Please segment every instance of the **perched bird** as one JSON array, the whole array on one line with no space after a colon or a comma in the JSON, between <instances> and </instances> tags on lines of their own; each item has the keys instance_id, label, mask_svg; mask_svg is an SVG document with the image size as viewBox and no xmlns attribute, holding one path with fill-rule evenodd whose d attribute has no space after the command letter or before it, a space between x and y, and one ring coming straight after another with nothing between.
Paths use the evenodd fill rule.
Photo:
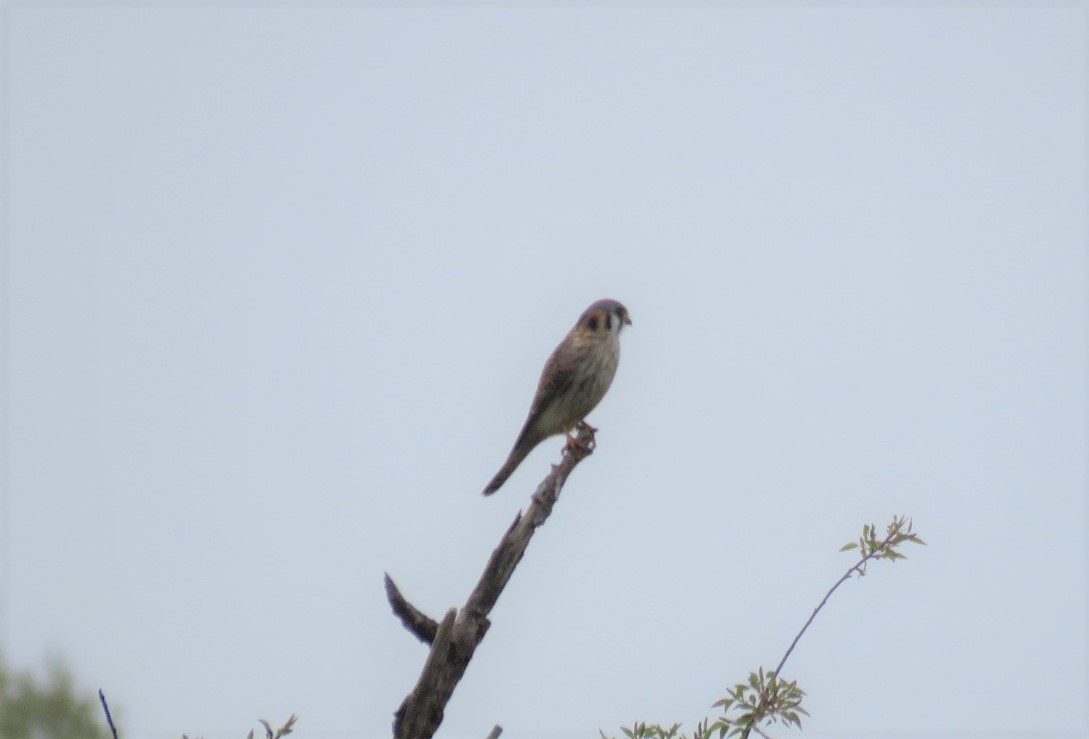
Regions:
<instances>
[{"instance_id":1,"label":"perched bird","mask_svg":"<svg viewBox=\"0 0 1089 739\"><path fill-rule=\"evenodd\" d=\"M505 463L484 490L483 495L489 495L498 490L529 453L546 438L562 433L566 435L569 445L576 444L569 432L585 423L584 419L600 402L610 387L618 365L620 349L619 336L624 327L632 323L626 308L619 301L604 299L594 303L585 310L575 325L552 353L545 365L526 421Z\"/></svg>"}]
</instances>

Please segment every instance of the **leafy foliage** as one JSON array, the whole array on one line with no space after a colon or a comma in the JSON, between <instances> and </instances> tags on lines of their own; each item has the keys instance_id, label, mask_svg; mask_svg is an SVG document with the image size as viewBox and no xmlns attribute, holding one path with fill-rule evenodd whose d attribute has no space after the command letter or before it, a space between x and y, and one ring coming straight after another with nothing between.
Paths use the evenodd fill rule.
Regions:
<instances>
[{"instance_id":1,"label":"leafy foliage","mask_svg":"<svg viewBox=\"0 0 1089 739\"><path fill-rule=\"evenodd\" d=\"M777 723L801 728L801 717L810 715L801 704L805 693L795 682L780 678L781 671L796 645L835 590L854 575L864 576L869 561L884 559L894 562L907 557L899 549L904 543L925 544L912 530L912 521L902 516L894 516L886 528L884 538L878 540L876 527L872 524L864 525L859 539L845 544L839 551L859 550L862 555L831 588L798 633L775 669L766 671L762 666L749 674L748 679L729 688L725 697L714 703L712 707L722 709L722 715L712 723L707 718L697 724L691 735L680 732L680 724L674 724L668 728L655 724L638 723L620 729L627 739L704 739L736 737L747 739L752 731L762 737L769 737L761 727ZM611 739L601 732L601 739Z\"/></svg>"},{"instance_id":2,"label":"leafy foliage","mask_svg":"<svg viewBox=\"0 0 1089 739\"><path fill-rule=\"evenodd\" d=\"M110 734L100 721L97 701L90 695L84 695L75 685L70 672L58 661L47 662L44 680L29 671L16 672L7 667L0 657L0 739L109 739Z\"/></svg>"},{"instance_id":3,"label":"leafy foliage","mask_svg":"<svg viewBox=\"0 0 1089 739\"><path fill-rule=\"evenodd\" d=\"M797 687L797 682L780 680L774 671L765 672L762 667L756 672L751 672L747 682L736 684L733 689L728 689L728 696L714 703L712 707L721 707L724 715L709 727L711 731L716 731L722 736L746 735L766 718L771 724L780 721L787 725L801 726L800 714L808 716L808 712L800 705L805 692ZM736 714L729 718L731 710Z\"/></svg>"},{"instance_id":4,"label":"leafy foliage","mask_svg":"<svg viewBox=\"0 0 1089 739\"><path fill-rule=\"evenodd\" d=\"M906 542L924 545L926 543L912 531L912 521L901 516L894 518L886 528L886 537L882 540L876 539L876 527L872 524L864 525L861 535L857 541L849 542L840 548L840 551L860 550L863 556L853 569L860 576L865 575L865 564L871 560L886 559L892 561L907 558L897 548Z\"/></svg>"},{"instance_id":5,"label":"leafy foliage","mask_svg":"<svg viewBox=\"0 0 1089 739\"><path fill-rule=\"evenodd\" d=\"M263 719L258 720L264 726L266 739L280 739L285 736L292 733L294 724L297 720L297 716L293 713L280 728L274 731L269 722ZM254 731L251 729L248 734L247 739L254 739ZM189 739L186 735L182 734L182 739Z\"/></svg>"}]
</instances>

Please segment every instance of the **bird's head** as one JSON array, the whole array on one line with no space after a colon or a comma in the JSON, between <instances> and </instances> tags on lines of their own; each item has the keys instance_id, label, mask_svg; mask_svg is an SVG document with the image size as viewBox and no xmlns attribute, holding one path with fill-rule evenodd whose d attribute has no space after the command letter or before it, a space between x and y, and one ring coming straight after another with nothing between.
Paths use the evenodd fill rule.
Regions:
<instances>
[{"instance_id":1,"label":"bird's head","mask_svg":"<svg viewBox=\"0 0 1089 739\"><path fill-rule=\"evenodd\" d=\"M588 307L580 317L577 326L587 332L594 334L618 336L625 326L633 324L626 306L615 300L609 299L603 299L597 301Z\"/></svg>"}]
</instances>

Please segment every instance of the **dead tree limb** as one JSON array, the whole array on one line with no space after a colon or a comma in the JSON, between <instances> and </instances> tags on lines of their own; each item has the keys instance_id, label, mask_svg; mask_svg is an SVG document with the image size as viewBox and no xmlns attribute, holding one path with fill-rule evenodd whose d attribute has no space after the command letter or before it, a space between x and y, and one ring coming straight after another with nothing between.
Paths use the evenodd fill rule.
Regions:
<instances>
[{"instance_id":1,"label":"dead tree limb","mask_svg":"<svg viewBox=\"0 0 1089 739\"><path fill-rule=\"evenodd\" d=\"M592 453L594 445L592 432L581 428L576 437L578 446L569 447L560 464L556 465L536 489L524 514L520 511L492 554L479 581L460 611L451 608L440 623L429 617L406 600L387 573L385 580L387 595L394 613L411 633L431 647L419 680L394 715L393 734L396 739L431 739L443 720L444 709L490 625L488 616L521 559L536 529L546 521L569 475L577 464Z\"/></svg>"},{"instance_id":2,"label":"dead tree limb","mask_svg":"<svg viewBox=\"0 0 1089 739\"><path fill-rule=\"evenodd\" d=\"M414 634L423 642L430 644L434 642L439 625L436 621L423 613L405 599L387 572L384 579L387 596L395 615L399 617L406 629Z\"/></svg>"}]
</instances>

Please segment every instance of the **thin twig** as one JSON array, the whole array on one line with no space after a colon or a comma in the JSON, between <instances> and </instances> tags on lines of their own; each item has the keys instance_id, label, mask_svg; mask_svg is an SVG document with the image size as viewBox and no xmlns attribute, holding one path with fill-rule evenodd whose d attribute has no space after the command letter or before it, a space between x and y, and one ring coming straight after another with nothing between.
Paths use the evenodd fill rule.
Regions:
<instances>
[{"instance_id":1,"label":"thin twig","mask_svg":"<svg viewBox=\"0 0 1089 739\"><path fill-rule=\"evenodd\" d=\"M497 739L501 735L503 730L501 726L497 724L492 729L487 736L486 739Z\"/></svg>"},{"instance_id":2,"label":"thin twig","mask_svg":"<svg viewBox=\"0 0 1089 739\"><path fill-rule=\"evenodd\" d=\"M864 574L863 567L867 561L874 558L885 551L895 537L900 533L903 523L896 525L896 521L890 526L888 534L885 539L876 546L869 547L867 553L848 569L844 574L830 589L799 631L786 651L773 673L776 679L780 678L781 671L797 644L834 592L856 572ZM762 736L766 736L755 723L747 727L740 735L740 739L748 739L750 732L755 731ZM767 705L767 696L762 694L759 702L753 713L761 717Z\"/></svg>"},{"instance_id":3,"label":"thin twig","mask_svg":"<svg viewBox=\"0 0 1089 739\"><path fill-rule=\"evenodd\" d=\"M802 628L795 637L774 671L777 678L780 674L783 667L796 645L835 591L856 572L863 573L862 566L869 560L885 549L899 531L900 527L894 527L878 547L872 549L856 563L850 567L825 595L821 602L814 610Z\"/></svg>"},{"instance_id":4,"label":"thin twig","mask_svg":"<svg viewBox=\"0 0 1089 739\"><path fill-rule=\"evenodd\" d=\"M98 693L102 707L103 707L108 725L112 733L114 739L118 739L118 732L113 720L104 692L100 689Z\"/></svg>"}]
</instances>

